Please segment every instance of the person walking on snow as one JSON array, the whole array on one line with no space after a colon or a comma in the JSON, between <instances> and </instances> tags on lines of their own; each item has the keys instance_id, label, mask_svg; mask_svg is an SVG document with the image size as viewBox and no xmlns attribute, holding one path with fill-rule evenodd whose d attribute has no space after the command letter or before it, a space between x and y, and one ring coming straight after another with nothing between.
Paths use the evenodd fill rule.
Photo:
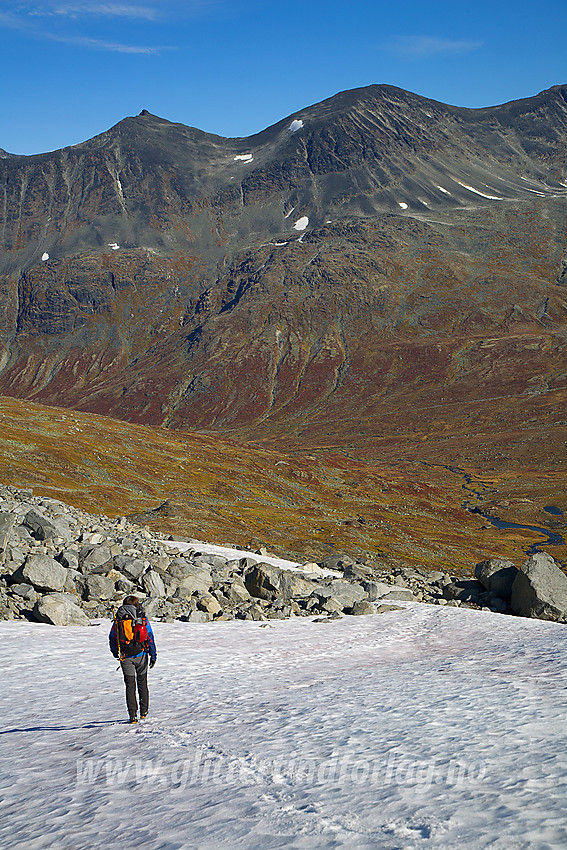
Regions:
<instances>
[{"instance_id":1,"label":"person walking on snow","mask_svg":"<svg viewBox=\"0 0 567 850\"><path fill-rule=\"evenodd\" d=\"M152 669L156 662L157 654L154 636L149 622L143 611L140 601L134 596L127 596L117 611L109 635L110 650L115 658L119 659L124 677L126 692L126 703L131 723L136 723L138 718L138 706L136 694L136 687L138 692L140 705L140 718L146 718L149 708L149 693L147 679L148 666Z\"/></svg>"}]
</instances>

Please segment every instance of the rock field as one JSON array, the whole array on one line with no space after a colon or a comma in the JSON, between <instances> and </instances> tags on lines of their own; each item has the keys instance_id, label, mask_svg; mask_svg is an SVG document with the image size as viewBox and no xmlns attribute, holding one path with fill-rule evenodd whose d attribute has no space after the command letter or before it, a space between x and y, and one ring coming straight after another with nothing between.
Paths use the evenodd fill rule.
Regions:
<instances>
[{"instance_id":1,"label":"rock field","mask_svg":"<svg viewBox=\"0 0 567 850\"><path fill-rule=\"evenodd\" d=\"M202 553L178 540L174 542L124 517L115 519L88 514L54 499L33 496L33 491L0 485L0 619L24 619L61 625L88 625L91 619L108 617L126 594L142 596L148 617L168 622L178 619L193 623L239 618L258 621L295 616L316 616L318 622L329 622L342 616L381 613L397 608L396 603L411 601L452 606L464 606L567 623L567 577L547 553L534 554L519 569L510 561L495 558L476 565L474 578L455 577L443 572L398 567L386 571L381 563L357 561L346 554L333 554L318 564L308 563L291 570L261 560L269 554L264 550L231 560L216 554Z\"/></svg>"}]
</instances>

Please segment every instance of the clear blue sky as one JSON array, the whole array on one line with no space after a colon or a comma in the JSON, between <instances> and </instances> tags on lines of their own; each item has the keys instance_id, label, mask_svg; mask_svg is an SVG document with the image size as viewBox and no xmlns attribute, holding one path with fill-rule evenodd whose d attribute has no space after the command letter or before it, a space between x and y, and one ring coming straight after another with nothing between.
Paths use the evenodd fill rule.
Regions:
<instances>
[{"instance_id":1,"label":"clear blue sky","mask_svg":"<svg viewBox=\"0 0 567 850\"><path fill-rule=\"evenodd\" d=\"M0 0L0 147L15 153L35 153L82 142L144 108L165 118L227 136L247 136L336 92L373 83L387 83L451 104L472 107L491 105L533 95L549 86L567 82L566 0L542 0L524 5L512 0L466 2L439 0L367 0L310 0L275 3L268 0L143 0L116 2L75 0Z\"/></svg>"}]
</instances>

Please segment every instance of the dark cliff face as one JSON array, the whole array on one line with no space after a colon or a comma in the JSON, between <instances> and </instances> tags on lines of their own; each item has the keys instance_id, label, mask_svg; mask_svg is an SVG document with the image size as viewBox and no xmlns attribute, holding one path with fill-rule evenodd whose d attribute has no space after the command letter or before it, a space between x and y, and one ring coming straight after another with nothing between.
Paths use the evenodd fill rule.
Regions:
<instances>
[{"instance_id":1,"label":"dark cliff face","mask_svg":"<svg viewBox=\"0 0 567 850\"><path fill-rule=\"evenodd\" d=\"M343 429L346 409L370 421L393 404L400 415L417 404L427 407L476 399L483 394L519 396L538 386L560 386L566 322L567 86L558 86L533 98L479 110L454 108L387 86L372 86L338 95L289 117L249 139L224 139L143 113L78 146L32 157L0 156L0 341L0 392L176 427L316 429L324 418L331 429Z\"/></svg>"}]
</instances>

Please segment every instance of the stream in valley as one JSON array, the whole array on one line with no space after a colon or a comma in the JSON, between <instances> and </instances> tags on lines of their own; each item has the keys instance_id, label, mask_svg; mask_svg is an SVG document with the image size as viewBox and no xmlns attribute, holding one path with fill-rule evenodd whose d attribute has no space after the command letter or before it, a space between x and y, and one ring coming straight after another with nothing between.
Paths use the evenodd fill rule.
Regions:
<instances>
[{"instance_id":1,"label":"stream in valley","mask_svg":"<svg viewBox=\"0 0 567 850\"><path fill-rule=\"evenodd\" d=\"M550 545L554 546L563 545L565 541L563 535L556 531L548 528L511 522L494 516L482 510L479 506L474 504L475 499L480 498L488 492L490 488L479 481L475 481L472 475L459 467L440 464L433 464L421 461L425 466L441 466L452 473L460 476L463 480L462 488L468 494L469 498L461 504L465 510L483 517L494 527L503 530L508 529L529 530L541 535L544 539L529 546L523 547L523 551L529 556L540 551L546 546ZM562 516L563 512L560 508L553 506L546 506L544 510L554 516Z\"/></svg>"}]
</instances>

